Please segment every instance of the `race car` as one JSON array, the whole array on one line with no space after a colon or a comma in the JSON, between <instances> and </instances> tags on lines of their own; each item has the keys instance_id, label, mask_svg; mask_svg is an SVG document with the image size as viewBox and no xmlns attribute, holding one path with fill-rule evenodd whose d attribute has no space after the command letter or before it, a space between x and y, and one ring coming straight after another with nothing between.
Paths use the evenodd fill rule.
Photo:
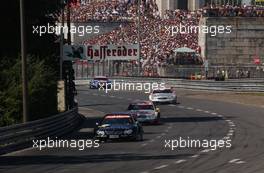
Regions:
<instances>
[{"instance_id":1,"label":"race car","mask_svg":"<svg viewBox=\"0 0 264 173\"><path fill-rule=\"evenodd\" d=\"M135 120L133 116L129 113L125 113L120 112L122 113L111 113L104 116L101 122L96 124L96 129L95 127L94 132L95 138L101 141L106 141L110 139L111 140L124 139L130 140L141 141L143 140L143 129L140 123Z\"/></svg>"},{"instance_id":2,"label":"race car","mask_svg":"<svg viewBox=\"0 0 264 173\"><path fill-rule=\"evenodd\" d=\"M134 102L129 104L128 109L132 114L136 115L137 120L142 123L159 123L160 119L160 109L155 107L155 105L150 101L136 101Z\"/></svg>"},{"instance_id":3,"label":"race car","mask_svg":"<svg viewBox=\"0 0 264 173\"><path fill-rule=\"evenodd\" d=\"M176 91L174 91L170 88L167 88L163 89L159 89L153 90L151 94L149 96L149 100L150 100L155 103L167 103L176 104L177 102L177 96L175 92Z\"/></svg>"},{"instance_id":4,"label":"race car","mask_svg":"<svg viewBox=\"0 0 264 173\"><path fill-rule=\"evenodd\" d=\"M111 81L105 76L97 76L95 77L91 80L89 85L90 89L102 89L108 87L106 88L111 88Z\"/></svg>"}]
</instances>

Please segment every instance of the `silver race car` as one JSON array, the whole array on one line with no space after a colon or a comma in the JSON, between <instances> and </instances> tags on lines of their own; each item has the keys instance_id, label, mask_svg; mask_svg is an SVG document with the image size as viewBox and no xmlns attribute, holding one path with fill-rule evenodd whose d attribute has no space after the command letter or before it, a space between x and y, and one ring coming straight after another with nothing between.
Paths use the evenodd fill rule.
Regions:
<instances>
[{"instance_id":1,"label":"silver race car","mask_svg":"<svg viewBox=\"0 0 264 173\"><path fill-rule=\"evenodd\" d=\"M167 103L176 104L177 102L177 97L176 92L169 88L164 88L166 89L161 89L153 90L151 94L149 96L149 100L150 100L155 103Z\"/></svg>"},{"instance_id":2,"label":"silver race car","mask_svg":"<svg viewBox=\"0 0 264 173\"><path fill-rule=\"evenodd\" d=\"M136 101L132 103L128 106L128 111L129 111L133 114L134 114L137 120L138 121L142 123L153 123L158 124L160 120L160 112L159 108L156 108L154 104L150 101Z\"/></svg>"}]
</instances>

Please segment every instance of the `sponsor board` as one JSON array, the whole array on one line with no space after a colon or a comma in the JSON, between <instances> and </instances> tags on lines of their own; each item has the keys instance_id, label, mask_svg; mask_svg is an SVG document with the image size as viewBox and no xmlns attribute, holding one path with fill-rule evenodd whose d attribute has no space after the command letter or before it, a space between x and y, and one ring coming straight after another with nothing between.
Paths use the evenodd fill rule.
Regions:
<instances>
[{"instance_id":1,"label":"sponsor board","mask_svg":"<svg viewBox=\"0 0 264 173\"><path fill-rule=\"evenodd\" d=\"M63 50L63 60L78 60L76 59L83 60L90 60L94 61L103 60L137 60L139 56L139 45L137 44L116 45L109 44L111 45L64 45Z\"/></svg>"}]
</instances>

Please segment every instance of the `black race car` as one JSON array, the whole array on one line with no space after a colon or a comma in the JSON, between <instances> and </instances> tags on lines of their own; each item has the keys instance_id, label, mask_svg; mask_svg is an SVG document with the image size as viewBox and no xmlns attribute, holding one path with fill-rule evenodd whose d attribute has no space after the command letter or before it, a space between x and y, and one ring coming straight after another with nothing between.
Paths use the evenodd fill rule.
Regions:
<instances>
[{"instance_id":1,"label":"black race car","mask_svg":"<svg viewBox=\"0 0 264 173\"><path fill-rule=\"evenodd\" d=\"M101 141L105 141L109 139L111 140L122 139L141 141L143 140L143 129L139 122L137 122L133 116L129 113L113 113L105 115L101 122L96 124L96 129L95 127L94 132L95 138L100 140Z\"/></svg>"}]
</instances>

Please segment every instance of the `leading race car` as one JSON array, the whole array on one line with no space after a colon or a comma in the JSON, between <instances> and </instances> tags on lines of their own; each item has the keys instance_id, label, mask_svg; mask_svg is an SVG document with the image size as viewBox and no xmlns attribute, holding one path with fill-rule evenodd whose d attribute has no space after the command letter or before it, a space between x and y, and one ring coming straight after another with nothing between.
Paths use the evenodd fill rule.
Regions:
<instances>
[{"instance_id":1,"label":"leading race car","mask_svg":"<svg viewBox=\"0 0 264 173\"><path fill-rule=\"evenodd\" d=\"M137 120L142 123L159 123L160 119L160 112L159 108L156 108L154 104L150 101L136 101L132 103L128 106L128 112L129 110L132 114L136 115Z\"/></svg>"},{"instance_id":2,"label":"leading race car","mask_svg":"<svg viewBox=\"0 0 264 173\"><path fill-rule=\"evenodd\" d=\"M97 123L97 125L94 131L95 138L99 139L101 141L105 141L109 139L111 140L120 139L128 139L138 141L142 141L143 139L143 129L140 123L135 120L132 114L128 113L112 113L104 116L104 117L100 123Z\"/></svg>"},{"instance_id":3,"label":"leading race car","mask_svg":"<svg viewBox=\"0 0 264 173\"><path fill-rule=\"evenodd\" d=\"M102 89L108 87L106 88L111 88L111 81L105 76L97 76L95 77L91 80L89 85L90 89Z\"/></svg>"},{"instance_id":4,"label":"leading race car","mask_svg":"<svg viewBox=\"0 0 264 173\"><path fill-rule=\"evenodd\" d=\"M149 96L149 100L150 100L155 103L169 103L176 104L177 102L177 96L175 92L176 91L174 91L170 88L167 88L163 89L159 89L153 90L151 94Z\"/></svg>"}]
</instances>

